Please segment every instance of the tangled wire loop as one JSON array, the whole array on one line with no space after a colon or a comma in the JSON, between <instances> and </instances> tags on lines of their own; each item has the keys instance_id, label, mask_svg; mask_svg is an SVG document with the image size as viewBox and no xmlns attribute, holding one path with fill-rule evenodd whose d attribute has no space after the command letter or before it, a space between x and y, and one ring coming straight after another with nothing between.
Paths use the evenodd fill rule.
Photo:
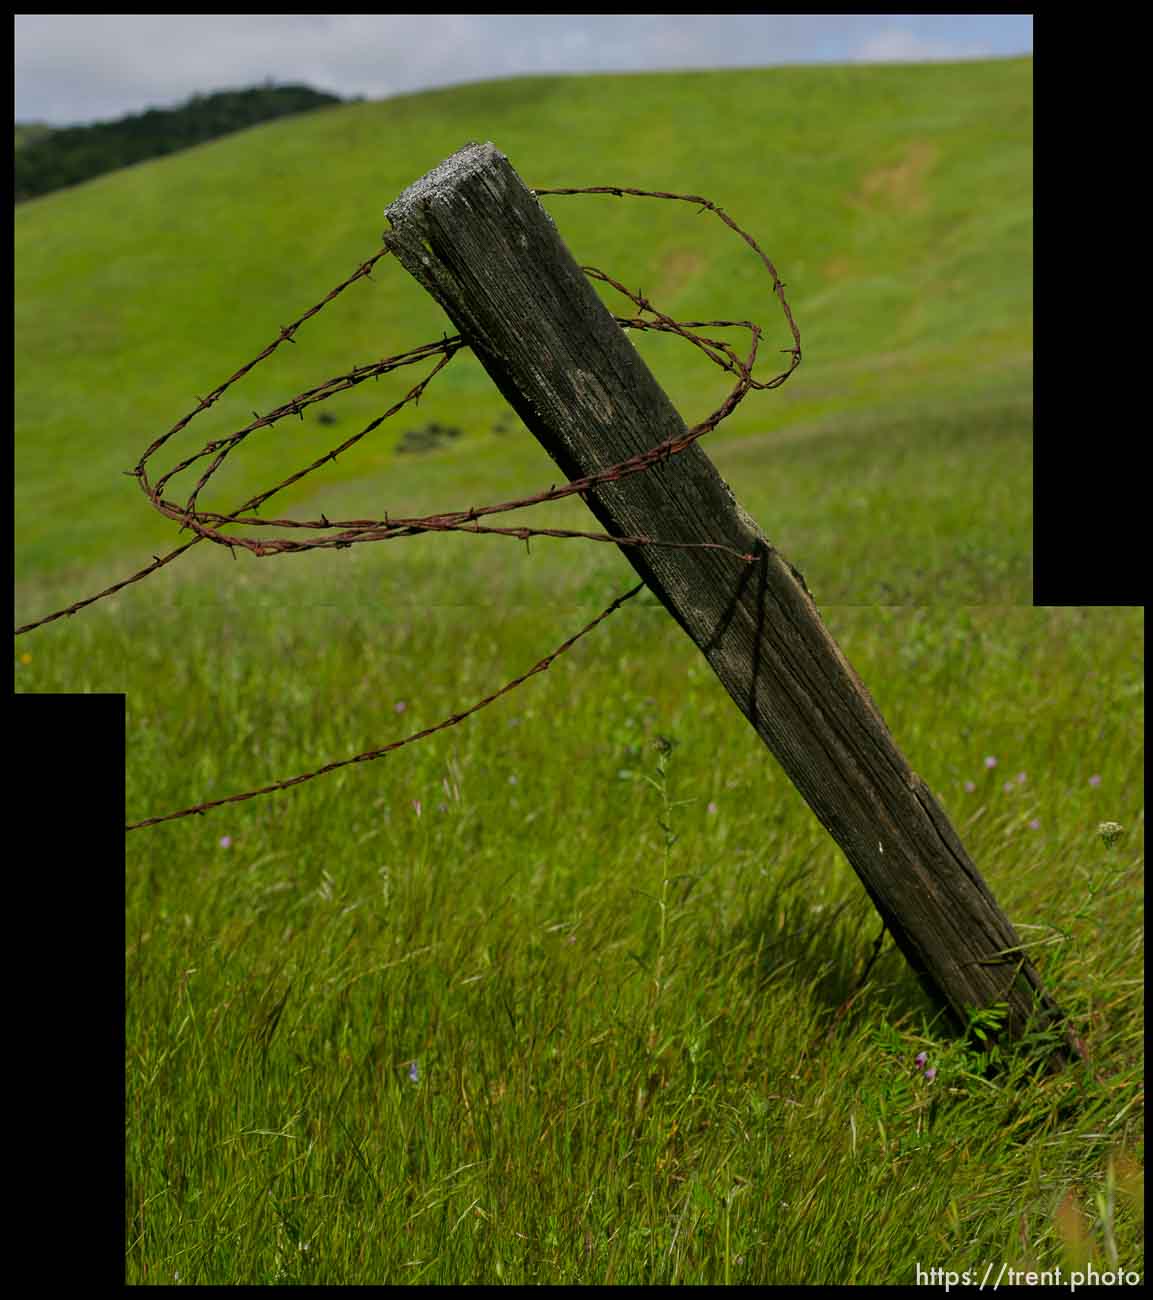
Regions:
<instances>
[{"instance_id":1,"label":"tangled wire loop","mask_svg":"<svg viewBox=\"0 0 1153 1300\"><path fill-rule=\"evenodd\" d=\"M775 389L785 382L802 360L800 336L777 271L755 240L717 205L704 197L617 187L535 189L534 195L604 194L680 201L711 212L744 239L767 268L793 338L788 367L766 382L752 376L763 331L752 321L673 321L647 299L596 268L582 267L586 275L612 287L632 303L638 315L614 318L623 329L678 334L737 380L716 411L684 433L597 473L515 500L421 517L364 520L270 519L255 514L269 499L352 448L387 419L421 397L428 385L467 344L458 334L352 370L304 392L232 434L209 442L151 483L146 467L155 453L286 341L294 343L297 330L352 284L370 276L374 266L391 250L383 247L319 302L281 332L261 353L198 402L197 406L147 448L129 475L136 478L153 508L196 535L133 575L99 593L16 630L18 635L77 611L156 572L202 540L264 556L392 539L430 532L456 531L511 536L525 541L534 536L581 538L624 546L654 546L725 550L748 563L754 560L718 543L684 543L643 536L622 537L600 532L484 525L477 520L578 494L604 483L639 473L687 448L726 419L751 390ZM228 515L197 508L202 491L229 456L254 432L295 414L303 421L304 409L383 374L436 358L431 370L397 402L361 430L279 484L253 496ZM129 830L204 812L210 808L297 785L340 767L370 760L460 722L551 665L556 658L641 590L642 584L619 597L583 629L523 674L470 708L400 741L267 786L128 825ZM208 461L183 505L167 498L164 491L175 476L202 461ZM743 361L729 343L694 332L698 329L745 328L752 338L748 355ZM283 536L261 539L227 530L232 527L326 532L322 537Z\"/></svg>"}]
</instances>

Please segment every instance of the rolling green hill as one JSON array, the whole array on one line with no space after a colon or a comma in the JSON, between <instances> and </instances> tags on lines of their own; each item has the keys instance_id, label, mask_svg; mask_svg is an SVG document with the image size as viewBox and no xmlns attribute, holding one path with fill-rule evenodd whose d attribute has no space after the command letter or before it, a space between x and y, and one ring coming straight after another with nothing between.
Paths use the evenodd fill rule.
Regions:
<instances>
[{"instance_id":1,"label":"rolling green hill","mask_svg":"<svg viewBox=\"0 0 1153 1300\"><path fill-rule=\"evenodd\" d=\"M964 535L941 562L951 597L1028 600L1031 407L1031 58L980 63L517 78L341 107L276 122L21 205L16 212L16 563L22 580L136 560L172 536L124 475L143 448L379 247L383 209L399 191L469 139L493 140L531 186L612 184L706 194L756 236L781 271L802 333L806 361L781 391L750 398L709 444L723 472L741 472L734 485L769 533L803 546L806 573L843 546L845 520L880 512L899 533L908 506L907 550L956 527ZM683 204L584 196L544 200L577 258L623 279L681 318L755 319L769 327L760 374L767 378L788 338L760 263L730 230ZM186 453L318 381L440 335L444 316L389 258L351 290L187 430L175 451ZM371 444L325 471L325 491L357 486L379 496L383 474L414 509L440 472L479 489L512 479L533 488L551 469L531 440L492 434L506 408L479 366L466 355L439 379L421 412L466 430L449 451L401 465L392 451L413 419L386 424ZM403 390L380 383L324 405L339 425L280 425L228 480L226 494L276 482L377 414ZM708 412L727 389L725 378L672 341L643 337L638 344L690 423ZM992 537L1005 549L997 580L956 585L957 564L979 567ZM891 574L890 598L933 598L932 560L919 587ZM830 595L849 600L887 598L840 575ZM943 527L917 514L934 501L953 520ZM928 440L927 417L948 429Z\"/></svg>"}]
</instances>

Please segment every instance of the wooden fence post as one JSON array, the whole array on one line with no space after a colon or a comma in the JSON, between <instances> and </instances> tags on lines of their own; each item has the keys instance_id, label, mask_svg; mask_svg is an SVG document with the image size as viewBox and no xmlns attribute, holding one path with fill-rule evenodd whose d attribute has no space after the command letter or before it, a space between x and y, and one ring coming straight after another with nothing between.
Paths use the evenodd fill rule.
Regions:
<instances>
[{"instance_id":1,"label":"wooden fence post","mask_svg":"<svg viewBox=\"0 0 1153 1300\"><path fill-rule=\"evenodd\" d=\"M901 754L871 697L829 634L801 578L743 510L701 447L698 443L643 472L590 489L583 498L608 534L694 543L717 542L758 559L751 564L718 550L626 546L620 550L694 643L856 871L895 941L927 989L963 1024L968 1010L1008 1004L1004 1033L1010 1040L1032 1025L1062 1019L1012 929L934 796ZM589 476L686 432L685 424L563 243L551 219L505 157L491 144L466 146L407 189L386 209L391 227L384 240L405 268L439 302L510 404L570 480ZM1067 1028L1055 1062L1082 1055L1077 1037Z\"/></svg>"}]
</instances>

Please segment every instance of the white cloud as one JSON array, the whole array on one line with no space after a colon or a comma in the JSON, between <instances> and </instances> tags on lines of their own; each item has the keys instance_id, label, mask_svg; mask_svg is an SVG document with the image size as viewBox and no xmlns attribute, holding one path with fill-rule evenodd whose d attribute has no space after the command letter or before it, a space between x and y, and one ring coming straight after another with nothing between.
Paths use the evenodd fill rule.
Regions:
<instances>
[{"instance_id":1,"label":"white cloud","mask_svg":"<svg viewBox=\"0 0 1153 1300\"><path fill-rule=\"evenodd\" d=\"M983 57L990 57L994 52L988 44L980 42L955 42L937 39L927 39L907 29L899 28L887 28L861 41L851 57L854 62L884 63L893 62L923 62Z\"/></svg>"}]
</instances>

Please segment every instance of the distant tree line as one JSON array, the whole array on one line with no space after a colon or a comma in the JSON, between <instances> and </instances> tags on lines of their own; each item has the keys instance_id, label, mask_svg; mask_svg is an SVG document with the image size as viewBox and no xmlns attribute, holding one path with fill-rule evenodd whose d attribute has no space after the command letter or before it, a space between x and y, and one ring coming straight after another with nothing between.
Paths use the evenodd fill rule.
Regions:
<instances>
[{"instance_id":1,"label":"distant tree line","mask_svg":"<svg viewBox=\"0 0 1153 1300\"><path fill-rule=\"evenodd\" d=\"M152 109L115 120L37 132L17 123L15 163L15 198L18 202L81 182L122 167L178 151L271 119L344 102L340 97L301 85L265 85L196 96L176 108Z\"/></svg>"}]
</instances>

